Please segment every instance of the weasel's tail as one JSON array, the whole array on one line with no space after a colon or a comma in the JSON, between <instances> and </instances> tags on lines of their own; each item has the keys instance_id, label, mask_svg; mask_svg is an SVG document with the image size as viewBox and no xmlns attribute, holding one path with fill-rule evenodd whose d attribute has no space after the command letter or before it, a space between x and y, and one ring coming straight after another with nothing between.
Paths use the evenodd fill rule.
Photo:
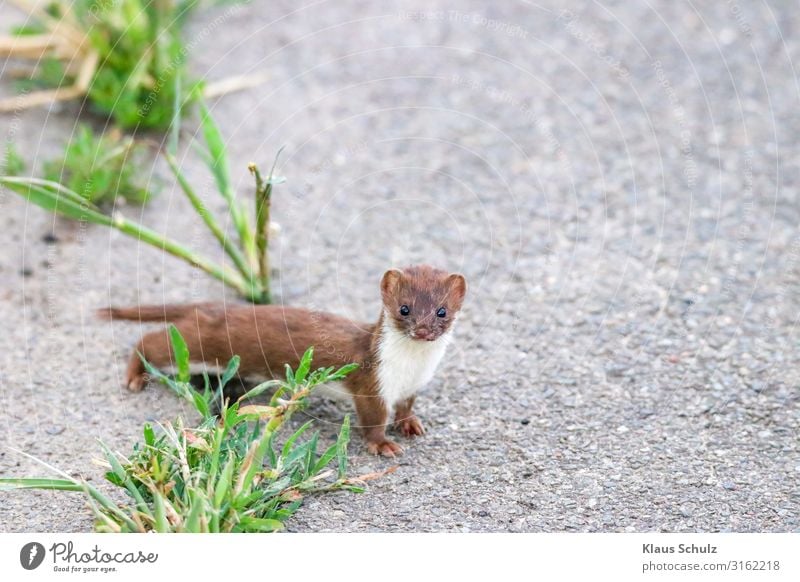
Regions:
<instances>
[{"instance_id":1,"label":"weasel's tail","mask_svg":"<svg viewBox=\"0 0 800 582\"><path fill-rule=\"evenodd\" d=\"M147 305L127 307L108 307L100 309L96 312L98 317L102 319L114 320L115 319L145 322L155 321L160 322L166 322L175 321L181 319L187 315L196 311L202 311L209 305L205 304L188 304L184 305L172 304L165 305Z\"/></svg>"}]
</instances>

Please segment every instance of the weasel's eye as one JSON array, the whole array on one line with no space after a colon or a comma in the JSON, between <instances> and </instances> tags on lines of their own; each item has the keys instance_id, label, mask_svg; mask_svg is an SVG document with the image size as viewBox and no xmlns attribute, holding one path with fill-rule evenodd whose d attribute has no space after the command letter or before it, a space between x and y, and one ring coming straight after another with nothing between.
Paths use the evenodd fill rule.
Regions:
<instances>
[{"instance_id":1,"label":"weasel's eye","mask_svg":"<svg viewBox=\"0 0 800 582\"><path fill-rule=\"evenodd\" d=\"M443 318L445 317L447 313L445 308L444 307L440 307L436 313L436 314L439 318Z\"/></svg>"},{"instance_id":2,"label":"weasel's eye","mask_svg":"<svg viewBox=\"0 0 800 582\"><path fill-rule=\"evenodd\" d=\"M410 311L410 308L406 305L402 305L400 308L400 313L402 316L406 316L409 315Z\"/></svg>"}]
</instances>

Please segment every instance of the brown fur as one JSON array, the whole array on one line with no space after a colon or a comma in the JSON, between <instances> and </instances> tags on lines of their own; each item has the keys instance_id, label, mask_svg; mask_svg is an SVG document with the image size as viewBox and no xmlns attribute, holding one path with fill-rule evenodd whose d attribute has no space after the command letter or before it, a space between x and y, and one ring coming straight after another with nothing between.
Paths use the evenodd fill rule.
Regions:
<instances>
[{"instance_id":1,"label":"brown fur","mask_svg":"<svg viewBox=\"0 0 800 582\"><path fill-rule=\"evenodd\" d=\"M462 306L466 291L466 281L461 274L449 274L426 265L407 267L405 270L391 269L384 274L381 284L382 299L394 325L409 334L430 341L437 339L448 330ZM404 304L410 308L409 316L401 316L400 309ZM441 307L445 307L447 313L444 318L437 317L436 312Z\"/></svg>"},{"instance_id":2,"label":"brown fur","mask_svg":"<svg viewBox=\"0 0 800 582\"><path fill-rule=\"evenodd\" d=\"M384 315L383 310L377 323L359 323L328 313L284 306L222 305L206 303L189 305L142 306L124 308L106 308L97 313L107 319L173 322L186 341L191 361L223 368L234 354L240 356L240 376L282 376L286 364L295 369L307 347L315 346L313 367L341 366L353 362L360 367L344 379L344 385L353 398L370 453L392 456L403 450L384 435L390 412L379 394L376 368L379 364L376 357ZM448 330L461 307L466 289L464 278L425 266L387 271L380 283L384 308L390 315L392 325L421 341L435 339ZM172 352L168 329L164 329L143 335L135 349L157 368L172 366ZM410 437L424 434L424 429L412 411L414 397L395 405L395 425L402 434ZM125 385L132 391L141 391L147 383L146 370L135 351L129 362ZM407 304L412 312L406 317L400 316L398 309ZM437 317L436 311L443 306L447 308L447 318Z\"/></svg>"}]
</instances>

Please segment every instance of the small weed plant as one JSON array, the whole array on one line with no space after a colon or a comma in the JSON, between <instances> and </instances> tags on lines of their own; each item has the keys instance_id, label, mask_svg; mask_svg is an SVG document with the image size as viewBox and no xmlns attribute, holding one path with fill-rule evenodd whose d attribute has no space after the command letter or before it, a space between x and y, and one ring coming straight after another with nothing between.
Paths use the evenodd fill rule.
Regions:
<instances>
[{"instance_id":1,"label":"small weed plant","mask_svg":"<svg viewBox=\"0 0 800 582\"><path fill-rule=\"evenodd\" d=\"M142 441L127 456L113 451L101 443L106 479L127 494L130 503L120 505L87 481L73 478L38 460L63 478L0 478L0 490L35 489L75 491L85 495L95 519L95 530L102 532L269 532L281 530L308 495L339 490L364 491L364 482L380 475L372 474L353 479L347 477L348 462L347 447L350 434L349 418L344 420L335 443L319 453L319 433L310 431L313 421L309 421L286 438L281 434L293 413L303 408L316 386L343 378L357 366L312 370L313 348L305 353L296 370L287 367L285 380L262 383L243 395L237 402L229 403L223 397L224 386L238 373L239 357L232 359L214 387L209 377L204 375L204 390L195 389L190 382L188 349L174 325L170 330L177 371L176 377L166 376L146 363L149 373L191 404L200 416L200 424L190 429L182 418L159 427L144 425ZM274 389L267 404L243 404L242 400L251 398Z\"/></svg>"},{"instance_id":2,"label":"small weed plant","mask_svg":"<svg viewBox=\"0 0 800 582\"><path fill-rule=\"evenodd\" d=\"M150 193L143 181L142 164L146 156L146 148L129 136L123 136L119 130L113 129L102 135L96 136L87 124L79 124L72 138L65 146L63 157L44 163L44 179L51 182L59 182L69 189L86 199L89 203L100 206L111 206L117 198L136 204L144 204L150 197Z\"/></svg>"},{"instance_id":3,"label":"small weed plant","mask_svg":"<svg viewBox=\"0 0 800 582\"><path fill-rule=\"evenodd\" d=\"M174 104L181 76L186 67L187 50L181 38L181 27L186 18L199 4L198 0L54 0L38 4L25 0L11 0L29 15L26 24L11 31L13 36L0 38L0 53L37 63L36 68L22 77L18 83L22 92L20 98L0 101L0 111L86 97L94 112L111 117L123 128L147 128L166 129L174 116Z\"/></svg>"},{"instance_id":4,"label":"small weed plant","mask_svg":"<svg viewBox=\"0 0 800 582\"><path fill-rule=\"evenodd\" d=\"M196 148L213 176L219 194L225 201L234 232L233 236L223 230L221 221L207 207L197 194L192 183L180 167L175 157L180 124L179 111L176 112L170 144L162 153L182 192L230 259L230 263L220 264L202 255L171 238L160 234L124 216L120 210L109 214L101 208L96 197L86 196L83 192L87 179L99 173L103 183L108 184L111 191L126 198L129 194L121 190L123 182L131 187L130 196L135 200L144 195L133 183L137 167L121 151L116 151L110 142L95 142L88 134L79 139L80 147L73 146L61 167L65 171L61 181L9 175L0 177L0 183L38 206L71 219L116 229L127 235L183 260L234 288L243 297L257 304L270 304L269 228L272 187L284 181L274 175L274 163L268 176L263 176L256 165L251 163L248 168L254 178L254 214L237 197L233 188L226 146L220 131L204 103L200 102L201 124L204 146ZM94 164L88 159L96 155L116 161L116 165L105 169ZM101 146L100 151L93 151L96 146ZM125 142L118 146L124 149Z\"/></svg>"}]
</instances>

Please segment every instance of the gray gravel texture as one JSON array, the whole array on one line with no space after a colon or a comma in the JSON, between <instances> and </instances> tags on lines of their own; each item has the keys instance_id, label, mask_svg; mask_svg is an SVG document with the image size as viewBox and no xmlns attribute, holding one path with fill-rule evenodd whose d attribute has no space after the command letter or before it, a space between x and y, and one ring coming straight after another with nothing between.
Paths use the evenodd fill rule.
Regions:
<instances>
[{"instance_id":1,"label":"gray gravel texture","mask_svg":"<svg viewBox=\"0 0 800 582\"><path fill-rule=\"evenodd\" d=\"M270 163L279 145L288 145L279 170L290 180L275 193L274 218L283 228L273 250L278 300L366 319L378 317L378 278L388 266L425 261L465 273L471 286L454 344L434 381L421 393L417 407L429 434L410 443L396 473L372 483L366 495L341 493L310 499L290 524L291 531L800 531L800 390L797 315L800 269L797 58L800 17L793 2L401 2L293 2L284 0L213 9L193 18L188 32L194 73L212 80L266 69L272 78L264 87L221 98L212 108L228 140L239 192L252 192L246 162ZM91 312L102 305L204 300L239 301L231 292L185 265L101 228L66 224L6 193L0 194L0 426L2 443L40 457L68 472L102 482L96 438L124 451L133 445L145 420L169 420L187 409L161 386L133 395L120 387L124 365L141 327L95 321ZM88 531L92 525L79 495L19 492L1 495L0 531ZM27 159L46 160L74 130L78 107L69 105L2 116L0 135L16 141ZM144 209L121 210L219 257L213 242L158 163L141 169L164 186L160 196ZM181 162L213 209L225 207L192 152ZM319 400L309 410L330 439L348 407ZM34 475L42 470L3 446L0 475ZM392 462L368 456L358 439L351 447L354 474L387 468ZM2 23L21 19L11 7L0 4ZM55 228L57 243L42 240Z\"/></svg>"}]
</instances>

